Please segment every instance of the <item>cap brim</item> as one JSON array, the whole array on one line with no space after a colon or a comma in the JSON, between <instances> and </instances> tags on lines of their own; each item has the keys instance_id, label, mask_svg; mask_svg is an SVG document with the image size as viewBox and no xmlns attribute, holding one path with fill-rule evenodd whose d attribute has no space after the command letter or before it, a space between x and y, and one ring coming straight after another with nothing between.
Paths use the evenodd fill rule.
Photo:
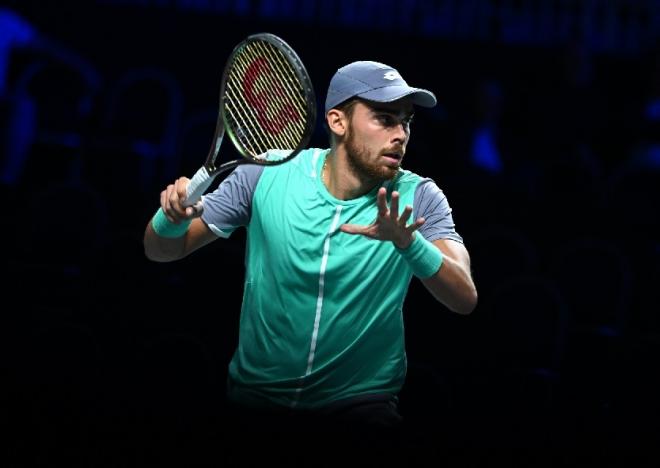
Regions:
<instances>
[{"instance_id":1,"label":"cap brim","mask_svg":"<svg viewBox=\"0 0 660 468\"><path fill-rule=\"evenodd\" d=\"M420 106L429 108L433 107L437 104L437 100L434 94L426 89L414 88L406 86L387 86L356 95L364 99L377 102L392 102L405 97L410 97L412 103Z\"/></svg>"}]
</instances>

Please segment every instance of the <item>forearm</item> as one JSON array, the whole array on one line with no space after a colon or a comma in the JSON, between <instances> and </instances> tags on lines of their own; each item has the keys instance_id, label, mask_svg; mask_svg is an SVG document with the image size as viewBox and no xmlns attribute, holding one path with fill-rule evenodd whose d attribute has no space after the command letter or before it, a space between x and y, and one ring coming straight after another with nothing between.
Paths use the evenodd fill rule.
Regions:
<instances>
[{"instance_id":1,"label":"forearm","mask_svg":"<svg viewBox=\"0 0 660 468\"><path fill-rule=\"evenodd\" d=\"M434 297L437 300L454 312L465 315L470 314L476 306L477 302L477 295L476 288L470 274L462 263L453 258L446 253L443 253L443 261L441 266L437 273L429 277L421 280L424 285Z\"/></svg>"},{"instance_id":2,"label":"forearm","mask_svg":"<svg viewBox=\"0 0 660 468\"><path fill-rule=\"evenodd\" d=\"M410 265L414 275L421 279L424 285L436 299L453 311L460 314L470 314L477 304L477 295L475 286L471 277L469 256L464 246L460 243L449 240L437 240L432 243L424 239L420 233L415 233L412 237L413 241L404 249L397 247L400 253Z\"/></svg>"},{"instance_id":3,"label":"forearm","mask_svg":"<svg viewBox=\"0 0 660 468\"><path fill-rule=\"evenodd\" d=\"M150 221L145 230L143 243L146 257L150 260L158 262L169 262L183 258L186 254L186 245L185 236L174 238L170 238L162 237L155 233Z\"/></svg>"}]
</instances>

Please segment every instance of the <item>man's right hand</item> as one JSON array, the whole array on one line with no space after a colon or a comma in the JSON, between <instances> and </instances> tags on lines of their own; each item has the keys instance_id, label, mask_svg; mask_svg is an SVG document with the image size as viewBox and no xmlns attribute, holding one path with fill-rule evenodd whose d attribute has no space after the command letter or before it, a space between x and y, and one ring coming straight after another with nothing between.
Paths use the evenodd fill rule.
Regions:
<instances>
[{"instance_id":1,"label":"man's right hand","mask_svg":"<svg viewBox=\"0 0 660 468\"><path fill-rule=\"evenodd\" d=\"M203 204L201 198L196 204L187 207L183 204L187 195L187 187L190 180L186 177L181 177L173 183L169 185L166 189L161 192L160 197L161 208L170 222L177 224L185 220L189 220L193 218L201 216L203 209Z\"/></svg>"}]
</instances>

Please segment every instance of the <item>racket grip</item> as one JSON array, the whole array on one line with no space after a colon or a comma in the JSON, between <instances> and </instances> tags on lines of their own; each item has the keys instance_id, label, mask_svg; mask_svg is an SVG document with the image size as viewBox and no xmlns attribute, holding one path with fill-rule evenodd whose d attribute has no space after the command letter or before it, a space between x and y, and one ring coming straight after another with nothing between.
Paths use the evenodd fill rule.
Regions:
<instances>
[{"instance_id":1,"label":"racket grip","mask_svg":"<svg viewBox=\"0 0 660 468\"><path fill-rule=\"evenodd\" d=\"M202 196L210 186L216 175L210 175L205 167L201 167L195 174L188 184L186 191L187 193L186 199L183 204L186 206L192 206L200 200Z\"/></svg>"}]
</instances>

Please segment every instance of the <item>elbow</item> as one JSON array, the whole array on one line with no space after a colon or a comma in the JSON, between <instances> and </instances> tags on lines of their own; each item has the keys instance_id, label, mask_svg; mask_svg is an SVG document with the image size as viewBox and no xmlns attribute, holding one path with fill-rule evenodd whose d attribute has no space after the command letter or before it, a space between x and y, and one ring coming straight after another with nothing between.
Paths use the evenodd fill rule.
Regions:
<instances>
[{"instance_id":1,"label":"elbow","mask_svg":"<svg viewBox=\"0 0 660 468\"><path fill-rule=\"evenodd\" d=\"M469 297L463 309L459 312L463 315L469 315L473 312L476 307L478 303L478 295L476 291L476 289L474 289L469 296Z\"/></svg>"},{"instance_id":2,"label":"elbow","mask_svg":"<svg viewBox=\"0 0 660 468\"><path fill-rule=\"evenodd\" d=\"M156 262L162 263L169 262L176 260L180 258L180 256L172 254L145 244L144 247L144 254L147 259L151 261Z\"/></svg>"},{"instance_id":3,"label":"elbow","mask_svg":"<svg viewBox=\"0 0 660 468\"><path fill-rule=\"evenodd\" d=\"M155 262L163 262L166 261L156 256L151 255L145 252L145 257L149 260Z\"/></svg>"},{"instance_id":4,"label":"elbow","mask_svg":"<svg viewBox=\"0 0 660 468\"><path fill-rule=\"evenodd\" d=\"M143 248L144 254L147 259L151 261L157 262L161 262L161 255L159 255L158 249L155 248L154 243L149 240L149 235L147 231L143 240Z\"/></svg>"},{"instance_id":5,"label":"elbow","mask_svg":"<svg viewBox=\"0 0 660 468\"><path fill-rule=\"evenodd\" d=\"M478 298L475 288L468 292L470 293L465 294L460 297L455 297L452 299L446 298L434 294L435 299L441 303L451 311L460 315L470 315L476 307L478 302Z\"/></svg>"},{"instance_id":6,"label":"elbow","mask_svg":"<svg viewBox=\"0 0 660 468\"><path fill-rule=\"evenodd\" d=\"M451 310L454 312L461 315L469 315L473 312L476 307L478 303L478 296L477 292L475 288L471 288L470 292Z\"/></svg>"},{"instance_id":7,"label":"elbow","mask_svg":"<svg viewBox=\"0 0 660 468\"><path fill-rule=\"evenodd\" d=\"M163 262L168 261L161 256L160 256L155 252L145 246L144 251L145 256L148 260L156 262Z\"/></svg>"}]
</instances>

